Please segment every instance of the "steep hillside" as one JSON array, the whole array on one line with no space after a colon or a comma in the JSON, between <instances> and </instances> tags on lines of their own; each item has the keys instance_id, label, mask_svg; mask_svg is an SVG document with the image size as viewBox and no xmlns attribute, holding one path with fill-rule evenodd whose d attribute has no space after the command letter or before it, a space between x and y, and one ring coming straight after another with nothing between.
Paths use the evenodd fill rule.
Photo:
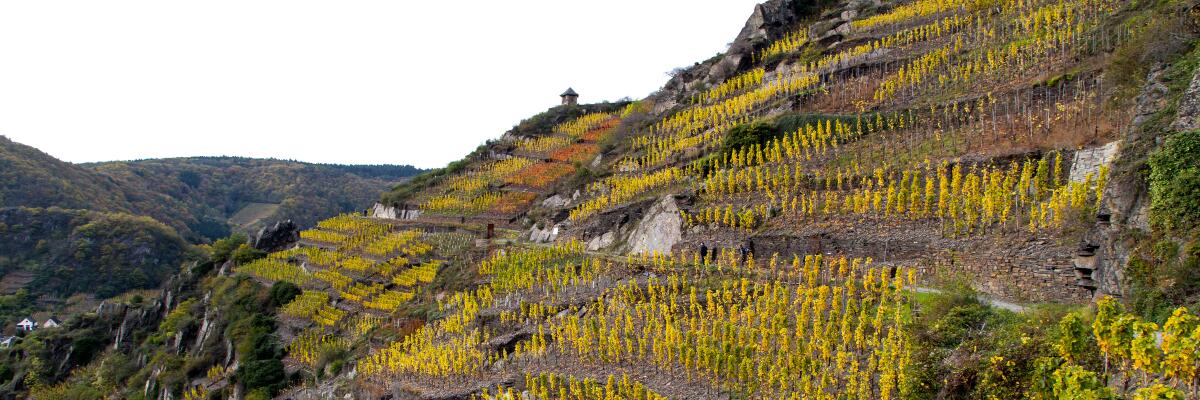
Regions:
<instances>
[{"instance_id":1,"label":"steep hillside","mask_svg":"<svg viewBox=\"0 0 1200 400\"><path fill-rule=\"evenodd\" d=\"M117 212L148 216L173 227L190 240L203 241L226 236L232 231L252 232L273 221L291 219L303 226L309 226L324 216L363 209L382 191L401 182L421 171L409 166L359 166L310 164L291 161L238 158L187 158L103 163L78 165L63 162L32 148L0 136L0 206L51 207ZM231 222L232 218L249 205L250 210Z\"/></svg>"},{"instance_id":2,"label":"steep hillside","mask_svg":"<svg viewBox=\"0 0 1200 400\"><path fill-rule=\"evenodd\" d=\"M1200 316L1182 307L1200 302L1196 204L1200 115L1200 6L1195 1L1129 2L1102 0L945 0L816 2L772 0L758 6L726 53L677 71L663 89L637 102L554 107L443 169L429 172L385 194L369 215L341 214L300 233L300 245L257 258L231 260L215 254L205 266L186 270L187 289L165 293L158 303L165 318L150 338L103 354L114 360L135 351L148 356L124 363L124 375L82 368L48 381L9 384L40 398L88 393L155 398L406 399L1016 399L1196 399Z\"/></svg>"}]
</instances>

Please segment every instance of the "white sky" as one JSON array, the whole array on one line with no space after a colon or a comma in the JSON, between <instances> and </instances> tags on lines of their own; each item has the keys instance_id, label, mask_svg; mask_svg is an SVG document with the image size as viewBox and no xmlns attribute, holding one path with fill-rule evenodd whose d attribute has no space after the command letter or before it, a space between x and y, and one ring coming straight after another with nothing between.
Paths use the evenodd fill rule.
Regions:
<instances>
[{"instance_id":1,"label":"white sky","mask_svg":"<svg viewBox=\"0 0 1200 400\"><path fill-rule=\"evenodd\" d=\"M726 49L753 10L754 0L686 0L388 1L222 0L192 1L0 0L0 134L71 162L209 155L269 157L316 162L362 164L385 163L437 167L459 158L486 139L497 137L520 121L559 103L558 95L570 85L581 94L581 103L643 97L667 82L666 71L703 60Z\"/></svg>"}]
</instances>

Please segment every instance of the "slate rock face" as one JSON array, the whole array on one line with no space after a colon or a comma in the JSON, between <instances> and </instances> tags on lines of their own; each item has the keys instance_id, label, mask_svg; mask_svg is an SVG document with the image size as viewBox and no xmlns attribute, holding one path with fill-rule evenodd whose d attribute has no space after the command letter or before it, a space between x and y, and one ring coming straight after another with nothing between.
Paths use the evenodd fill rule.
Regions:
<instances>
[{"instance_id":1,"label":"slate rock face","mask_svg":"<svg viewBox=\"0 0 1200 400\"><path fill-rule=\"evenodd\" d=\"M682 221L677 204L672 196L668 195L664 197L649 209L637 227L630 235L630 253L638 254L659 252L664 254L670 252L673 246L682 240Z\"/></svg>"},{"instance_id":2,"label":"slate rock face","mask_svg":"<svg viewBox=\"0 0 1200 400\"><path fill-rule=\"evenodd\" d=\"M556 194L542 201L542 206L548 208L564 208L568 206L573 199L557 194Z\"/></svg>"},{"instance_id":3,"label":"slate rock face","mask_svg":"<svg viewBox=\"0 0 1200 400\"><path fill-rule=\"evenodd\" d=\"M255 237L253 247L261 251L272 252L283 250L299 240L299 228L294 222L290 220L280 222L276 222L273 226L262 228Z\"/></svg>"},{"instance_id":4,"label":"slate rock face","mask_svg":"<svg viewBox=\"0 0 1200 400\"><path fill-rule=\"evenodd\" d=\"M1179 131L1188 131L1200 129L1200 70L1196 70L1190 85L1183 95L1179 102L1176 121L1172 125L1173 129Z\"/></svg>"}]
</instances>

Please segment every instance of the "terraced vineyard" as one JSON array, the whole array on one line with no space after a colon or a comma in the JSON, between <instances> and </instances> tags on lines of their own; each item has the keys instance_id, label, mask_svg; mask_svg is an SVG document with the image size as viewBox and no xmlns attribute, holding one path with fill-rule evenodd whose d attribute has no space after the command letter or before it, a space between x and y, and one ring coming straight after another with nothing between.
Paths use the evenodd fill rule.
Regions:
<instances>
[{"instance_id":1,"label":"terraced vineyard","mask_svg":"<svg viewBox=\"0 0 1200 400\"><path fill-rule=\"evenodd\" d=\"M671 71L663 87L643 98L580 105L568 91L562 104L530 117L461 159L397 185L366 211L330 217L296 234L293 224L278 224L249 241L238 235L196 247L198 261L185 264L156 295L141 292L102 301L74 317L57 329L18 333L0 353L0 398L293 399L574 399L1075 399L1200 400L1200 157L1200 0L768 0L755 7L745 26L721 54ZM105 257L127 243L80 242L70 248L36 240L37 251ZM0 299L12 315L55 300L18 292ZM604 57L621 57L624 43L572 43ZM16 220L0 228L19 233L44 228ZM0 255L0 270L25 267ZM672 36L644 40L673 47ZM180 193L196 188L181 174Z\"/></svg>"},{"instance_id":2,"label":"terraced vineyard","mask_svg":"<svg viewBox=\"0 0 1200 400\"><path fill-rule=\"evenodd\" d=\"M465 172L453 176L441 183L421 192L416 199L428 222L458 217L461 221L512 223L515 218L533 206L533 201L576 173L580 165L593 162L600 153L599 142L609 140L620 118L610 113L596 112L556 125L549 131L534 137L504 139L499 144L511 147L512 153L493 160L481 160L470 164Z\"/></svg>"},{"instance_id":3,"label":"terraced vineyard","mask_svg":"<svg viewBox=\"0 0 1200 400\"><path fill-rule=\"evenodd\" d=\"M303 244L240 267L237 271L268 281L285 280L299 285L304 291L280 310L289 338L287 349L292 366L313 371L327 355L366 347L354 370L365 387L396 388L425 393L466 390L465 394L512 393L512 387L501 384L514 374L524 377L523 390L548 396L632 395L641 398L711 397L724 392L786 398L849 390L867 397L900 394L909 346L904 331L913 301L905 287L913 283L914 271L874 267L869 260L808 256L785 263L741 260L731 251L709 260L681 255L645 255L624 258L589 254L578 241L548 246L503 246L474 266L483 283L460 292L438 294L435 320L395 339L397 329L413 329L405 310L417 298L432 302L434 296L422 292L446 267L447 255L459 260L476 245L466 233L429 233L370 218L345 215L322 221L315 229L303 232ZM693 382L688 389L668 388L672 380Z\"/></svg>"},{"instance_id":4,"label":"terraced vineyard","mask_svg":"<svg viewBox=\"0 0 1200 400\"><path fill-rule=\"evenodd\" d=\"M825 3L773 0L761 5L726 53L677 71L661 90L641 100L556 107L531 118L452 165L397 188L368 213L332 217L299 234L300 244L235 268L263 283L290 282L302 291L278 312L291 380L283 398L662 399L773 399L1076 398L1197 399L1200 323L1184 306L1197 300L1195 235L1162 230L1149 203L1169 189L1138 189L1138 179L1163 173L1148 153L1160 140L1142 133L1188 103L1152 95L1180 92L1200 61L1198 50L1140 87L1115 74L1130 70L1133 48L1162 33L1161 9L1194 16L1200 5L1089 0L931 0ZM205 397L199 386L185 396Z\"/></svg>"},{"instance_id":5,"label":"terraced vineyard","mask_svg":"<svg viewBox=\"0 0 1200 400\"><path fill-rule=\"evenodd\" d=\"M845 251L858 256L885 256L873 249L920 235L912 255L891 261L916 262L928 271L948 262L945 252L977 249L980 235L1015 240L1055 236L1093 224L1103 202L1109 166L1074 166L1081 145L1113 140L1133 117L1125 112L1102 112L1106 78L1100 66L1110 51L1141 29L1135 22L1114 27L1103 22L1115 16L1124 4L1104 1L1006 1L983 3L927 0L914 2L867 18L852 18L820 57L800 56L820 48L804 24L765 45L754 57L770 64L730 76L670 108L664 117L631 130L628 151L610 166L604 178L586 186L582 199L572 203L568 222L583 226L581 240L590 240L588 219L673 193L692 196L680 208L687 246L713 245L736 247L745 236L785 236L836 235L864 224L888 228ZM1095 288L1088 283L1062 291L1051 288L1076 281L1074 274L1066 274L1023 294L1026 300L1083 299ZM979 264L1012 259L1003 246L980 252ZM976 268L957 268L936 273L984 273Z\"/></svg>"},{"instance_id":6,"label":"terraced vineyard","mask_svg":"<svg viewBox=\"0 0 1200 400\"><path fill-rule=\"evenodd\" d=\"M415 298L430 298L422 290L435 280L448 261L443 255L453 253L458 260L465 260L474 244L472 235L464 233L430 233L419 229L397 226L385 221L350 215L342 215L319 222L316 228L301 232L302 244L239 267L236 272L248 274L266 282L288 281L302 288L302 293L280 310L280 317L294 334L287 345L289 360L299 367L312 370L329 354L348 351L381 331L391 332L404 327L409 320L403 313Z\"/></svg>"}]
</instances>

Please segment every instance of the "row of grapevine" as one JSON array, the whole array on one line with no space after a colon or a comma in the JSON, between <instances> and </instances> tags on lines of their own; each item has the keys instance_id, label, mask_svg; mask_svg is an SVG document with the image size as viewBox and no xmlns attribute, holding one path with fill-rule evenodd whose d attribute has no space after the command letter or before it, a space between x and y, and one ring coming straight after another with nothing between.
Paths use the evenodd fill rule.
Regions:
<instances>
[{"instance_id":1,"label":"row of grapevine","mask_svg":"<svg viewBox=\"0 0 1200 400\"><path fill-rule=\"evenodd\" d=\"M1098 206L1107 181L1107 167L1101 168L1097 175L1088 174L1081 182L1065 182L1062 156L1060 152L1053 159L1027 160L1023 163L1011 162L1008 168L980 167L972 166L965 172L961 163L951 167L945 163L935 169L927 162L916 168L891 173L877 167L873 176L854 175L852 171L837 170L836 174L808 175L784 165L772 168L760 166L717 171L697 184L707 199L727 198L736 193L762 193L779 213L804 218L815 218L822 215L867 214L898 217L912 220L935 217L950 222L955 233L969 233L995 224L1015 221L1027 211L1031 229L1062 227L1069 216ZM747 208L734 215L728 203L725 207L708 207L694 213L685 213L684 218L698 224L720 224L731 227L748 227L741 222ZM758 212L759 217L775 215L764 210Z\"/></svg>"},{"instance_id":2,"label":"row of grapevine","mask_svg":"<svg viewBox=\"0 0 1200 400\"><path fill-rule=\"evenodd\" d=\"M531 187L536 188L544 188L553 184L562 178L574 172L575 168L570 165L562 163L538 163L529 166L514 174L506 178L506 182L511 184Z\"/></svg>"},{"instance_id":3,"label":"row of grapevine","mask_svg":"<svg viewBox=\"0 0 1200 400\"><path fill-rule=\"evenodd\" d=\"M555 161L571 163L585 163L593 160L600 150L599 146L591 143L580 143L557 150L550 153L549 157Z\"/></svg>"},{"instance_id":4,"label":"row of grapevine","mask_svg":"<svg viewBox=\"0 0 1200 400\"><path fill-rule=\"evenodd\" d=\"M1060 336L1054 345L1059 359L1044 358L1042 362L1052 368L1049 389L1059 396L1077 398L1088 396L1092 398L1115 398L1131 394L1133 399L1194 399L1200 384L1200 320L1185 307L1177 308L1162 326L1125 312L1123 305L1106 295L1097 301L1095 317L1089 330L1077 313L1068 314L1059 321ZM1087 356L1084 345L1090 333L1103 356L1103 369L1097 373L1077 363Z\"/></svg>"},{"instance_id":5,"label":"row of grapevine","mask_svg":"<svg viewBox=\"0 0 1200 400\"><path fill-rule=\"evenodd\" d=\"M619 379L614 375L608 375L604 383L589 378L577 379L573 376L562 376L551 373L546 373L535 375L526 372L524 381L525 387L525 392L514 392L512 388L496 387L493 395L486 389L473 398L480 400L527 400L556 398L561 399L601 400L616 399L647 400L663 400L667 398L650 390L639 382L633 380L625 373ZM523 393L529 393L528 397Z\"/></svg>"},{"instance_id":6,"label":"row of grapevine","mask_svg":"<svg viewBox=\"0 0 1200 400\"><path fill-rule=\"evenodd\" d=\"M535 138L518 141L516 146L518 151L533 153L541 153L556 150L573 144L574 140L566 137L556 136L543 136Z\"/></svg>"},{"instance_id":7,"label":"row of grapevine","mask_svg":"<svg viewBox=\"0 0 1200 400\"><path fill-rule=\"evenodd\" d=\"M678 168L667 168L642 176L617 176L604 179L589 186L588 193L596 193L596 196L589 199L570 211L569 220L580 220L607 208L626 203L657 189L667 187L680 181L683 177L682 171Z\"/></svg>"},{"instance_id":8,"label":"row of grapevine","mask_svg":"<svg viewBox=\"0 0 1200 400\"><path fill-rule=\"evenodd\" d=\"M755 61L764 61L776 56L794 52L799 50L803 46L808 43L808 32L806 28L788 33L783 37L769 44L756 55Z\"/></svg>"},{"instance_id":9,"label":"row of grapevine","mask_svg":"<svg viewBox=\"0 0 1200 400\"><path fill-rule=\"evenodd\" d=\"M561 124L557 125L553 128L553 132L566 134L572 137L580 137L585 133L597 127L614 117L608 113L591 113Z\"/></svg>"}]
</instances>

